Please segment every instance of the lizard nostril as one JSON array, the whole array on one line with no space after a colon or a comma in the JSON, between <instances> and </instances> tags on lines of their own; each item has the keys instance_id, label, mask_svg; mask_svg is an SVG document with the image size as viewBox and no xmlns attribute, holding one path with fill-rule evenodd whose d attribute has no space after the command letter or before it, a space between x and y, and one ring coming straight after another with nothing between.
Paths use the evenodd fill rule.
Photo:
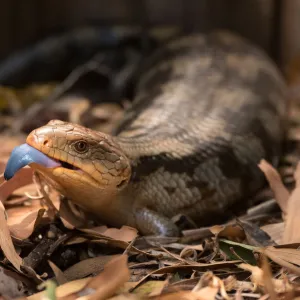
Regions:
<instances>
[{"instance_id":1,"label":"lizard nostril","mask_svg":"<svg viewBox=\"0 0 300 300\"><path fill-rule=\"evenodd\" d=\"M44 146L48 146L48 140L46 140L48 139L44 140L43 144Z\"/></svg>"}]
</instances>

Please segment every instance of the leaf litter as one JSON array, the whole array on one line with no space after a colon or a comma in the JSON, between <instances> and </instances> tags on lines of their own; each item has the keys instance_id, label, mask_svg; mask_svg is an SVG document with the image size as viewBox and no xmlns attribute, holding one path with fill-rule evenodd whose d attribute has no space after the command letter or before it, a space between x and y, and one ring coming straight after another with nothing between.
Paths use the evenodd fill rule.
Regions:
<instances>
[{"instance_id":1,"label":"leaf litter","mask_svg":"<svg viewBox=\"0 0 300 300\"><path fill-rule=\"evenodd\" d=\"M5 182L2 174L12 148L23 143L27 132L35 127L37 122L44 122L45 118L63 118L105 132L110 133L123 116L124 107L130 105L124 98L121 106L114 103L95 103L90 94L75 96L66 92L69 88L65 81L42 84L29 84L26 88L1 87L0 112L4 116L0 121L0 142L3 146L0 150L0 244L1 248L0 291L4 299L88 299L274 299L291 299L300 297L300 223L299 219L300 181L299 147L300 143L300 99L294 98L290 115L289 148L277 170L264 160L259 165L267 180L269 185L254 198L251 207L226 223L197 229L183 217L174 218L183 228L181 238L141 237L135 228L124 226L120 228L109 228L104 224L99 224L88 215L48 186L28 167L21 169L12 180ZM25 123L18 120L18 130L9 125L25 106L30 108L33 103L40 103L46 116L39 113ZM72 86L86 71L84 65L72 73ZM103 71L96 63L91 68L99 73ZM15 135L10 134L10 128Z\"/></svg>"}]
</instances>

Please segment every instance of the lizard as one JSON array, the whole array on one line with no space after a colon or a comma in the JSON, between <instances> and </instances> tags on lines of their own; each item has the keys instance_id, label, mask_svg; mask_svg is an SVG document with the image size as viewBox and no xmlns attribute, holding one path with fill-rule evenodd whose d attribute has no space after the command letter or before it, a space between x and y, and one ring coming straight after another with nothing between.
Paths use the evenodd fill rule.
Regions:
<instances>
[{"instance_id":1,"label":"lizard","mask_svg":"<svg viewBox=\"0 0 300 300\"><path fill-rule=\"evenodd\" d=\"M217 30L206 34L199 33L182 36L170 41L146 59L137 77L138 81L132 106L126 111L123 119L111 135L60 120L54 120L30 133L26 140L29 155L33 149L39 153L40 160L31 159L29 165L38 172L63 195L85 210L91 212L108 225L115 226L129 225L137 228L142 235L179 236L180 231L171 218L181 213L187 216L200 226L211 220L217 221L216 216L224 214L235 203L245 204L248 198L265 185L265 179L257 164L263 158L276 165L281 154L285 128L286 104L286 84L278 68L264 51L243 37L225 30ZM21 154L13 154L8 163L5 176L8 180L23 165L17 161Z\"/></svg>"}]
</instances>

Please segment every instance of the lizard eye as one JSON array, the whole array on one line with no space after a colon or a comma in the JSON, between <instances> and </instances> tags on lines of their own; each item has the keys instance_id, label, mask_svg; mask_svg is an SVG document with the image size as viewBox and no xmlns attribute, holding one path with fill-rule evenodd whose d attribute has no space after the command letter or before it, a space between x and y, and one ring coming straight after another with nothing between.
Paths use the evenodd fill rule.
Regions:
<instances>
[{"instance_id":1,"label":"lizard eye","mask_svg":"<svg viewBox=\"0 0 300 300\"><path fill-rule=\"evenodd\" d=\"M75 150L80 153L83 153L87 151L88 149L88 144L84 141L79 141L75 143L74 146Z\"/></svg>"}]
</instances>

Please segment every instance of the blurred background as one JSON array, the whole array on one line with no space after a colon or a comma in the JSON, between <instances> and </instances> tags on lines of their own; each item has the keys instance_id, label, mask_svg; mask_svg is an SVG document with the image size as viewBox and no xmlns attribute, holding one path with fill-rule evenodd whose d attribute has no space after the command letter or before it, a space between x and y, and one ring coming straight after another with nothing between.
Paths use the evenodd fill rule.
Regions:
<instances>
[{"instance_id":1,"label":"blurred background","mask_svg":"<svg viewBox=\"0 0 300 300\"><path fill-rule=\"evenodd\" d=\"M157 47L168 39L183 33L204 32L219 28L229 29L247 38L265 50L277 64L286 77L293 97L299 94L300 78L300 0L109 0L48 0L10 0L6 1L2 0L0 12L0 132L26 133L54 118L64 119L101 130L110 132L110 127L103 124L108 121L108 115L114 115L113 124L123 116L121 112L132 98L136 78L134 74L140 62ZM98 107L105 102L119 106Z\"/></svg>"},{"instance_id":2,"label":"blurred background","mask_svg":"<svg viewBox=\"0 0 300 300\"><path fill-rule=\"evenodd\" d=\"M60 32L87 25L136 25L141 26L145 29L158 25L180 26L182 30L190 32L197 31L206 31L220 27L235 30L260 45L278 60L281 59L283 63L290 59L298 51L300 42L296 37L299 36L300 20L300 0L170 0L50 0L28 0L24 1L14 0L2 1L0 13L0 34L1 40L0 55L2 59L13 51L47 36L51 34Z\"/></svg>"}]
</instances>

